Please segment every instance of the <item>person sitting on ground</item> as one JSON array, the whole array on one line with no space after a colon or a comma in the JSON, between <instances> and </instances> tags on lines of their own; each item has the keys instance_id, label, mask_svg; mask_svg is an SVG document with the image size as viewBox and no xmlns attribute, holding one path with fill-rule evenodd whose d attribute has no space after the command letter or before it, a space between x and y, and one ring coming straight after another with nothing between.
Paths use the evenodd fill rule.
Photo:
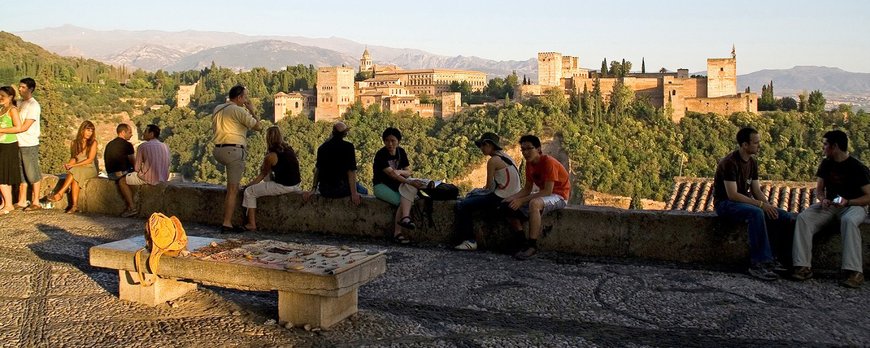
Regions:
<instances>
[{"instance_id":1,"label":"person sitting on ground","mask_svg":"<svg viewBox=\"0 0 870 348\"><path fill-rule=\"evenodd\" d=\"M382 135L384 146L376 153L373 163L373 177L374 193L376 197L398 207L395 213L393 239L400 243L408 243L409 239L402 233L402 227L412 229L417 228L410 217L410 211L418 189L423 187L428 181L410 178L411 174L410 165L406 151L399 145L402 139L402 134L398 129L390 127L385 129Z\"/></svg>"},{"instance_id":2,"label":"person sitting on ground","mask_svg":"<svg viewBox=\"0 0 870 348\"><path fill-rule=\"evenodd\" d=\"M344 139L347 135L350 129L344 122L336 122L333 127L331 137L318 148L313 178L312 190L303 194L304 201L309 201L312 195L318 191L325 198L338 198L349 197L354 205L359 205L361 201L360 195L369 193L356 179L357 162L354 145Z\"/></svg>"},{"instance_id":3,"label":"person sitting on ground","mask_svg":"<svg viewBox=\"0 0 870 348\"><path fill-rule=\"evenodd\" d=\"M860 226L867 216L867 206L870 202L870 169L848 153L848 137L843 131L835 130L824 134L823 148L825 157L816 171L817 180L816 197L819 201L798 214L793 241L792 253L794 270L792 277L798 280L812 279L813 273L811 268L813 235L833 219L838 218L842 240L842 262L841 267L847 274L841 285L853 288L859 288L864 280L862 242Z\"/></svg>"},{"instance_id":4,"label":"person sitting on ground","mask_svg":"<svg viewBox=\"0 0 870 348\"><path fill-rule=\"evenodd\" d=\"M728 220L740 223L747 222L750 252L750 267L747 272L752 276L764 280L776 280L779 276L773 271L780 270L785 271L774 257L771 246L771 239L785 234L793 221L791 214L770 204L767 198L761 190L758 179L758 165L754 156L759 153L760 136L755 129L747 127L740 129L735 137L739 148L720 160L717 165L714 180L714 206L717 215Z\"/></svg>"},{"instance_id":5,"label":"person sitting on ground","mask_svg":"<svg viewBox=\"0 0 870 348\"><path fill-rule=\"evenodd\" d=\"M281 195L287 193L301 191L300 185L301 181L299 163L294 150L289 144L285 142L278 126L272 126L267 129L266 138L267 153L263 161L259 175L246 185L242 206L247 208L247 224L243 227L248 231L256 231L256 210L258 197Z\"/></svg>"},{"instance_id":6,"label":"person sitting on ground","mask_svg":"<svg viewBox=\"0 0 870 348\"><path fill-rule=\"evenodd\" d=\"M17 135L18 131L9 131L20 128L21 122L15 99L15 89L10 86L2 86L0 89L0 130L4 130L0 133L0 195L2 195L2 209L0 209L0 214L4 215L15 210L12 198L12 185L18 185L22 182L21 171L21 160Z\"/></svg>"},{"instance_id":7,"label":"person sitting on ground","mask_svg":"<svg viewBox=\"0 0 870 348\"><path fill-rule=\"evenodd\" d=\"M104 161L108 178L115 181L123 177L127 174L133 171L133 163L135 162L134 149L133 145L129 141L133 134L131 127L125 123L120 123L116 128L117 137L107 144L104 150Z\"/></svg>"},{"instance_id":8,"label":"person sitting on ground","mask_svg":"<svg viewBox=\"0 0 870 348\"><path fill-rule=\"evenodd\" d=\"M130 186L149 185L155 185L161 182L167 181L169 176L170 154L168 146L159 140L160 128L152 124L148 124L143 134L144 143L140 144L136 153L134 163L135 171L130 173L126 174L123 180L119 180L119 187L126 204L126 208L121 216L126 217L131 217L137 215L139 210L134 207L132 191Z\"/></svg>"},{"instance_id":9,"label":"person sitting on ground","mask_svg":"<svg viewBox=\"0 0 870 348\"><path fill-rule=\"evenodd\" d=\"M567 170L558 160L542 153L540 139L533 135L525 135L520 138L521 153L526 161L525 176L525 184L519 192L502 200L516 213L509 217L512 228L522 235L523 227L521 218L529 220L529 228L525 248L514 255L516 259L525 260L536 255L538 250L537 241L542 231L542 216L552 211L564 208L570 196L571 186ZM532 191L534 187L538 188L537 192Z\"/></svg>"},{"instance_id":10,"label":"person sitting on ground","mask_svg":"<svg viewBox=\"0 0 870 348\"><path fill-rule=\"evenodd\" d=\"M67 174L61 187L57 192L47 197L48 202L58 202L69 189L71 193L71 197L67 208L65 212L71 214L78 211L77 204L81 186L89 179L97 176L97 169L95 161L98 145L95 135L95 127L92 122L85 120L80 126L75 137L70 146L70 158L68 162L64 164Z\"/></svg>"},{"instance_id":11,"label":"person sitting on ground","mask_svg":"<svg viewBox=\"0 0 870 348\"><path fill-rule=\"evenodd\" d=\"M503 151L499 143L499 136L491 132L486 132L475 143L484 155L491 156L487 162L487 175L484 187L475 189L469 192L465 199L459 201L455 207L455 234L464 241L454 248L458 250L477 250L477 244L473 231L472 213L486 209L497 208L503 199L519 192L522 188L517 167L513 159Z\"/></svg>"}]
</instances>

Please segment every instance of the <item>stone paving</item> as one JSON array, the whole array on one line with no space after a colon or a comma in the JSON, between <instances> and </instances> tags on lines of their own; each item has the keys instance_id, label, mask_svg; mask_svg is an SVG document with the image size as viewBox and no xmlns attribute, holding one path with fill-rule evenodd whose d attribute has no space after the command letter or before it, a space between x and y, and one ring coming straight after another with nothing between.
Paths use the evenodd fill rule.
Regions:
<instances>
[{"instance_id":1,"label":"stone paving","mask_svg":"<svg viewBox=\"0 0 870 348\"><path fill-rule=\"evenodd\" d=\"M681 265L619 260L592 259L548 252L531 261L519 262L506 255L484 252L457 252L436 246L399 247L378 241L312 234L250 234L245 237L353 246L388 251L387 274L360 288L359 313L327 330L281 327L269 320L277 318L277 294L273 292L246 292L206 286L174 302L151 308L121 301L117 297L117 271L90 267L88 261L88 247L142 233L144 220L92 215L66 215L57 211L17 212L0 217L0 307L0 346L201 346L394 347L398 346L459 347L692 346L870 346L870 286L856 290L839 287L834 276L799 283L789 281L761 282L739 273ZM214 233L214 227L186 223L187 234L214 237L233 237Z\"/></svg>"}]
</instances>

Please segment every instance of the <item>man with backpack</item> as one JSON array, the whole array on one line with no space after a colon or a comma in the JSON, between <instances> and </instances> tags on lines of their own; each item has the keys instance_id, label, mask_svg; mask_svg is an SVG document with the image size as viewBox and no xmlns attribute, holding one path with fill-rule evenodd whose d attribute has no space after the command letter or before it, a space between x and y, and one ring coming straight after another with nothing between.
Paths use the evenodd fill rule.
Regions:
<instances>
[{"instance_id":1,"label":"man with backpack","mask_svg":"<svg viewBox=\"0 0 870 348\"><path fill-rule=\"evenodd\" d=\"M515 214L509 217L512 228L520 234L523 230L523 222L519 219L529 219L529 228L524 249L516 253L514 257L520 260L524 260L534 257L538 251L537 241L542 231L542 216L552 211L564 208L570 196L571 186L567 170L560 162L552 157L542 153L540 139L533 135L525 135L520 138L521 153L526 161L525 176L525 184L519 192L504 199L504 201ZM538 187L538 191L533 191L534 187Z\"/></svg>"}]
</instances>

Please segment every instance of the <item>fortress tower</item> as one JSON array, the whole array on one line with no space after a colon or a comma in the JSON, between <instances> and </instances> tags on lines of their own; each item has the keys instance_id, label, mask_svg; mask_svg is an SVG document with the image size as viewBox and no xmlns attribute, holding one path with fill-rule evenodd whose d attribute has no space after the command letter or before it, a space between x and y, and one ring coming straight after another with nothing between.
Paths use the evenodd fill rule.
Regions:
<instances>
[{"instance_id":1,"label":"fortress tower","mask_svg":"<svg viewBox=\"0 0 870 348\"><path fill-rule=\"evenodd\" d=\"M340 119L342 115L354 102L355 97L354 84L354 78L355 74L352 67L319 67L317 73L317 105L315 108L315 121L324 120L333 120Z\"/></svg>"},{"instance_id":2,"label":"fortress tower","mask_svg":"<svg viewBox=\"0 0 870 348\"><path fill-rule=\"evenodd\" d=\"M560 80L562 76L562 66L563 62L562 55L556 52L540 52L538 55L538 84L542 86L560 86Z\"/></svg>"},{"instance_id":3,"label":"fortress tower","mask_svg":"<svg viewBox=\"0 0 870 348\"><path fill-rule=\"evenodd\" d=\"M707 58L707 97L712 98L724 96L732 96L737 94L736 73L736 52L732 46L731 58Z\"/></svg>"},{"instance_id":4,"label":"fortress tower","mask_svg":"<svg viewBox=\"0 0 870 348\"><path fill-rule=\"evenodd\" d=\"M374 70L373 69L373 63L369 52L366 47L364 51L360 60L360 63L359 72L370 71Z\"/></svg>"}]
</instances>

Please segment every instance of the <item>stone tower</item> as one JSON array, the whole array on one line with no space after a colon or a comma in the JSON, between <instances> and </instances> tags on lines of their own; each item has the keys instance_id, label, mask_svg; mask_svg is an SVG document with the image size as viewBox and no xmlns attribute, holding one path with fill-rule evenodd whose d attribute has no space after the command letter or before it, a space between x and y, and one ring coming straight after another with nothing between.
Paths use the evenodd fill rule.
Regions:
<instances>
[{"instance_id":1,"label":"stone tower","mask_svg":"<svg viewBox=\"0 0 870 348\"><path fill-rule=\"evenodd\" d=\"M341 117L354 101L354 78L355 74L352 67L319 67L317 73L317 105L315 109L315 121L324 120L335 120Z\"/></svg>"},{"instance_id":2,"label":"stone tower","mask_svg":"<svg viewBox=\"0 0 870 348\"><path fill-rule=\"evenodd\" d=\"M707 74L707 97L712 98L724 96L732 96L737 94L736 73L736 53L733 47L730 58L707 58L707 65L708 69Z\"/></svg>"},{"instance_id":3,"label":"stone tower","mask_svg":"<svg viewBox=\"0 0 870 348\"><path fill-rule=\"evenodd\" d=\"M373 63L369 52L366 47L364 51L360 60L360 63L359 72L372 71L373 69Z\"/></svg>"},{"instance_id":4,"label":"stone tower","mask_svg":"<svg viewBox=\"0 0 870 348\"><path fill-rule=\"evenodd\" d=\"M556 52L540 52L538 55L538 84L542 86L560 86L560 79L562 75L562 66L563 60L561 54Z\"/></svg>"}]
</instances>

